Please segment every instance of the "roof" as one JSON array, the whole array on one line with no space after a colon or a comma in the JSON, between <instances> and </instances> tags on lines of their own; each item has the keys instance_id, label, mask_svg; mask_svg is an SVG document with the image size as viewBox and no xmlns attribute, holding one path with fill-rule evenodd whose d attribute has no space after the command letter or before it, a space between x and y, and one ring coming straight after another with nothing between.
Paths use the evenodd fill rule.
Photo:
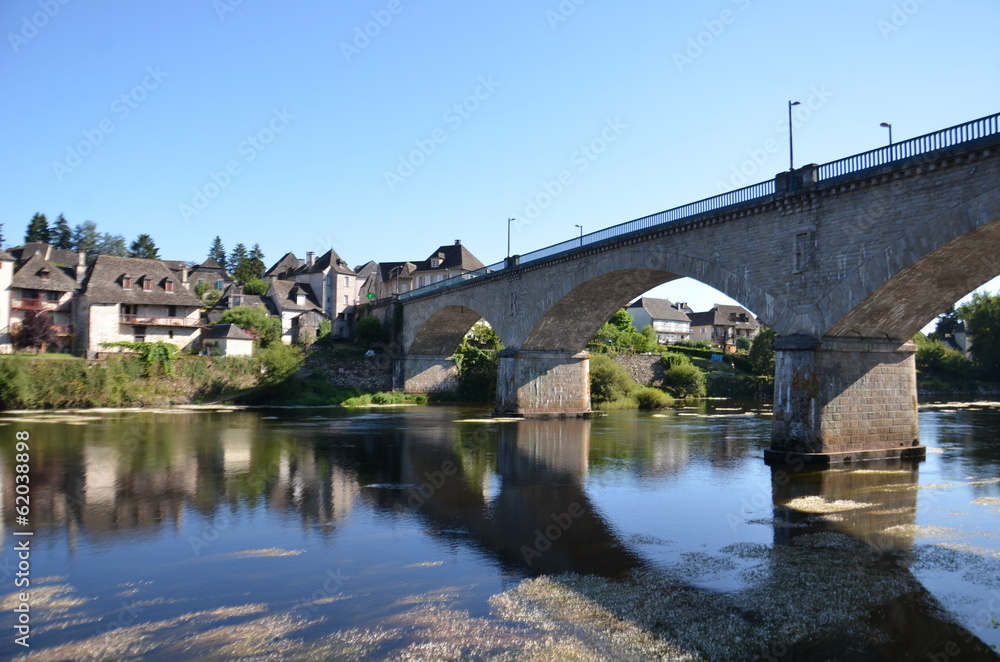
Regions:
<instances>
[{"instance_id":1,"label":"roof","mask_svg":"<svg viewBox=\"0 0 1000 662\"><path fill-rule=\"evenodd\" d=\"M63 292L71 292L77 289L78 285L75 279L67 274L63 269L55 266L43 258L41 254L34 254L13 274L12 285L15 288ZM42 276L47 273L47 277Z\"/></svg>"},{"instance_id":2,"label":"roof","mask_svg":"<svg viewBox=\"0 0 1000 662\"><path fill-rule=\"evenodd\" d=\"M692 326L731 326L741 329L757 329L760 325L750 312L741 306L724 305L718 304L708 311L693 313L688 316Z\"/></svg>"},{"instance_id":3,"label":"roof","mask_svg":"<svg viewBox=\"0 0 1000 662\"><path fill-rule=\"evenodd\" d=\"M0 260L9 261L14 261L15 259L13 256L6 252L1 249L0 250Z\"/></svg>"},{"instance_id":4,"label":"roof","mask_svg":"<svg viewBox=\"0 0 1000 662\"><path fill-rule=\"evenodd\" d=\"M461 269L467 271L471 271L483 268L485 266L459 241L452 245L442 245L425 260L415 263L418 271L433 270L450 270ZM436 257L442 261L437 267L431 267L431 260Z\"/></svg>"},{"instance_id":5,"label":"roof","mask_svg":"<svg viewBox=\"0 0 1000 662\"><path fill-rule=\"evenodd\" d=\"M221 265L213 257L209 257L202 263L194 268L199 269L222 269Z\"/></svg>"},{"instance_id":6,"label":"roof","mask_svg":"<svg viewBox=\"0 0 1000 662\"><path fill-rule=\"evenodd\" d=\"M354 268L354 270L357 276L362 279L366 278L376 272L379 268L379 264L372 259L363 265L360 265Z\"/></svg>"},{"instance_id":7,"label":"roof","mask_svg":"<svg viewBox=\"0 0 1000 662\"><path fill-rule=\"evenodd\" d=\"M54 264L61 264L68 267L74 267L78 264L79 258L77 252L69 249L58 249L53 247L49 244L42 242L31 242L20 246L8 249L8 253L18 262L26 262L36 253L41 254L43 258Z\"/></svg>"},{"instance_id":8,"label":"roof","mask_svg":"<svg viewBox=\"0 0 1000 662\"><path fill-rule=\"evenodd\" d=\"M200 307L203 302L180 285L178 278L164 261L158 260L100 255L95 262L83 293L92 303L158 304ZM140 279L149 278L152 282L151 290L146 292L140 283ZM125 289L123 285L124 276L132 279L131 289ZM164 285L168 281L174 282L174 292L167 292Z\"/></svg>"},{"instance_id":9,"label":"roof","mask_svg":"<svg viewBox=\"0 0 1000 662\"><path fill-rule=\"evenodd\" d=\"M332 248L316 260L312 266L306 265L296 270L295 275L300 274L322 272L328 269L340 274L354 275L355 271L351 269L346 262L342 260Z\"/></svg>"},{"instance_id":10,"label":"roof","mask_svg":"<svg viewBox=\"0 0 1000 662\"><path fill-rule=\"evenodd\" d=\"M202 339L228 339L253 340L253 338L238 326L230 323L212 325L203 330Z\"/></svg>"},{"instance_id":11,"label":"roof","mask_svg":"<svg viewBox=\"0 0 1000 662\"><path fill-rule=\"evenodd\" d=\"M208 314L210 317L216 313L221 314L235 306L248 306L253 307L259 305L263 306L269 315L274 316L278 314L271 300L267 297L263 296L243 294L238 286L231 284L224 288L220 297L213 306L209 309ZM230 305L230 299L233 297L240 297L239 302L234 305Z\"/></svg>"},{"instance_id":12,"label":"roof","mask_svg":"<svg viewBox=\"0 0 1000 662\"><path fill-rule=\"evenodd\" d=\"M628 309L639 308L645 310L652 320L677 321L686 322L690 321L689 316L683 311L676 308L670 300L647 297L642 297L630 305Z\"/></svg>"},{"instance_id":13,"label":"roof","mask_svg":"<svg viewBox=\"0 0 1000 662\"><path fill-rule=\"evenodd\" d=\"M300 263L293 253L288 252L281 258L269 269L265 272L264 276L273 276L282 277L285 273L299 269Z\"/></svg>"},{"instance_id":14,"label":"roof","mask_svg":"<svg viewBox=\"0 0 1000 662\"><path fill-rule=\"evenodd\" d=\"M280 310L317 310L322 311L322 309L308 284L284 280L274 280L266 296L270 298L276 308ZM302 305L297 302L299 292L305 295L305 300Z\"/></svg>"},{"instance_id":15,"label":"roof","mask_svg":"<svg viewBox=\"0 0 1000 662\"><path fill-rule=\"evenodd\" d=\"M411 262L386 262L377 264L382 282L387 282L394 279L402 277L411 277L413 273L417 270L417 266Z\"/></svg>"}]
</instances>

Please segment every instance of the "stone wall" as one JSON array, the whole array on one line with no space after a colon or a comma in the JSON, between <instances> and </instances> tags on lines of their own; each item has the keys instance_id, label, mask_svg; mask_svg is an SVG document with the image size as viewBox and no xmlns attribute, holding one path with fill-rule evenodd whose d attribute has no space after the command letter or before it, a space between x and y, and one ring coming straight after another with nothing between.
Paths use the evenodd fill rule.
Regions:
<instances>
[{"instance_id":1,"label":"stone wall","mask_svg":"<svg viewBox=\"0 0 1000 662\"><path fill-rule=\"evenodd\" d=\"M496 407L498 412L527 416L568 415L586 414L591 411L589 384L589 354L566 352L538 352L502 350L500 354Z\"/></svg>"},{"instance_id":2,"label":"stone wall","mask_svg":"<svg viewBox=\"0 0 1000 662\"><path fill-rule=\"evenodd\" d=\"M634 380L644 386L662 386L665 370L659 354L651 354L629 355L620 354L613 357L614 361L620 365L624 366Z\"/></svg>"},{"instance_id":3,"label":"stone wall","mask_svg":"<svg viewBox=\"0 0 1000 662\"><path fill-rule=\"evenodd\" d=\"M356 388L368 391L390 391L392 387L392 364L387 360L381 360L377 359L326 359L309 367L323 369L327 383L338 388Z\"/></svg>"}]
</instances>

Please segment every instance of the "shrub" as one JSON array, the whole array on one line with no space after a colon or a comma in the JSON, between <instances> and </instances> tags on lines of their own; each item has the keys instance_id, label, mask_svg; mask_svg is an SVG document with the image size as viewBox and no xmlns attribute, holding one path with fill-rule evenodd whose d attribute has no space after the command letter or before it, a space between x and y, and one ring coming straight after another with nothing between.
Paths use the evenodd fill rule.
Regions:
<instances>
[{"instance_id":1,"label":"shrub","mask_svg":"<svg viewBox=\"0 0 1000 662\"><path fill-rule=\"evenodd\" d=\"M913 339L918 347L915 358L917 368L922 371L936 373L946 377L959 378L968 376L972 365L970 361L958 350L950 347L941 341L928 339L922 333Z\"/></svg>"},{"instance_id":2,"label":"shrub","mask_svg":"<svg viewBox=\"0 0 1000 662\"><path fill-rule=\"evenodd\" d=\"M659 389L652 387L643 387L636 392L635 397L639 409L660 409L670 406L674 401L671 396Z\"/></svg>"},{"instance_id":3,"label":"shrub","mask_svg":"<svg viewBox=\"0 0 1000 662\"><path fill-rule=\"evenodd\" d=\"M775 376L775 353L773 345L778 336L772 328L762 327L752 343L748 355L749 366L754 374L765 376Z\"/></svg>"},{"instance_id":4,"label":"shrub","mask_svg":"<svg viewBox=\"0 0 1000 662\"><path fill-rule=\"evenodd\" d=\"M667 370L664 377L664 383L667 388L677 393L678 397L703 397L706 393L706 383L704 373L691 363L675 365Z\"/></svg>"},{"instance_id":5,"label":"shrub","mask_svg":"<svg viewBox=\"0 0 1000 662\"><path fill-rule=\"evenodd\" d=\"M304 363L304 354L300 348L278 342L257 352L264 374L263 383L271 385L285 381L300 369Z\"/></svg>"},{"instance_id":6,"label":"shrub","mask_svg":"<svg viewBox=\"0 0 1000 662\"><path fill-rule=\"evenodd\" d=\"M604 355L593 355L590 361L590 385L592 401L597 404L629 399L635 394L639 387L624 367L616 363L611 357Z\"/></svg>"},{"instance_id":7,"label":"shrub","mask_svg":"<svg viewBox=\"0 0 1000 662\"><path fill-rule=\"evenodd\" d=\"M661 360L666 370L679 365L692 365L690 357L679 352L667 352L662 355Z\"/></svg>"},{"instance_id":8,"label":"shrub","mask_svg":"<svg viewBox=\"0 0 1000 662\"><path fill-rule=\"evenodd\" d=\"M376 317L368 316L357 321L355 325L355 337L356 341L367 349L371 349L387 341L388 334L381 320Z\"/></svg>"},{"instance_id":9,"label":"shrub","mask_svg":"<svg viewBox=\"0 0 1000 662\"><path fill-rule=\"evenodd\" d=\"M740 337L736 339L735 345L737 349L743 351L748 351L751 347L752 343L750 339L746 337Z\"/></svg>"},{"instance_id":10,"label":"shrub","mask_svg":"<svg viewBox=\"0 0 1000 662\"><path fill-rule=\"evenodd\" d=\"M270 287L269 281L258 279L253 280L250 280L243 285L243 293L249 295L261 296L266 295Z\"/></svg>"}]
</instances>

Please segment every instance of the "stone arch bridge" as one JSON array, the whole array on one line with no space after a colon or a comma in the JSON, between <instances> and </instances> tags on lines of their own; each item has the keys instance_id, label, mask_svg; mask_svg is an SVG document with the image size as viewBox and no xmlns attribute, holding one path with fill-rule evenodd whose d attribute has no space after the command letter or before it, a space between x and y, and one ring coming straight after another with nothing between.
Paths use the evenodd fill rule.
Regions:
<instances>
[{"instance_id":1,"label":"stone arch bridge","mask_svg":"<svg viewBox=\"0 0 1000 662\"><path fill-rule=\"evenodd\" d=\"M456 374L450 357L469 328L482 317L495 329L507 349L501 354L496 411L519 415L578 415L590 412L587 342L613 313L652 287L686 276L708 284L743 304L778 333L773 434L767 461L811 460L830 462L898 456L922 457L924 450L918 442L913 335L954 302L1000 273L1000 132L996 115L827 164L807 166L760 184L616 226L401 295L402 324L397 337L402 349L396 379L404 390L430 392L453 383Z\"/></svg>"}]
</instances>

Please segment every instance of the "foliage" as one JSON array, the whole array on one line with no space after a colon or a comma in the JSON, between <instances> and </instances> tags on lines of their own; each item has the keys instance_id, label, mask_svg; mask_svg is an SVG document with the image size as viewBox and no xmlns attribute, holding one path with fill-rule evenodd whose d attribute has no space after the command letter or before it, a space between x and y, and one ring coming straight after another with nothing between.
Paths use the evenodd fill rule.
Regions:
<instances>
[{"instance_id":1,"label":"foliage","mask_svg":"<svg viewBox=\"0 0 1000 662\"><path fill-rule=\"evenodd\" d=\"M685 364L681 363L673 366L666 371L664 377L664 384L667 389L675 392L680 398L693 397L703 397L706 393L706 385L705 374L697 367L691 363Z\"/></svg>"},{"instance_id":2,"label":"foliage","mask_svg":"<svg viewBox=\"0 0 1000 662\"><path fill-rule=\"evenodd\" d=\"M72 232L64 215L60 213L54 225L50 230L49 236L49 240L53 247L59 249L68 250L72 248Z\"/></svg>"},{"instance_id":3,"label":"foliage","mask_svg":"<svg viewBox=\"0 0 1000 662\"><path fill-rule=\"evenodd\" d=\"M635 394L635 398L638 404L639 409L659 409L667 407L674 403L674 399L668 394L658 388L650 387L641 387Z\"/></svg>"},{"instance_id":4,"label":"foliage","mask_svg":"<svg viewBox=\"0 0 1000 662\"><path fill-rule=\"evenodd\" d=\"M975 292L970 301L962 305L958 311L959 317L965 321L966 331L971 341L971 354L974 363L984 376L995 381L1000 375L1000 293L994 294Z\"/></svg>"},{"instance_id":5,"label":"foliage","mask_svg":"<svg viewBox=\"0 0 1000 662\"><path fill-rule=\"evenodd\" d=\"M221 291L213 289L205 293L204 299L208 305L212 305L216 303L221 297Z\"/></svg>"},{"instance_id":6,"label":"foliage","mask_svg":"<svg viewBox=\"0 0 1000 662\"><path fill-rule=\"evenodd\" d=\"M249 253L249 259L259 260L262 264L265 257L259 245L259 243L255 243Z\"/></svg>"},{"instance_id":7,"label":"foliage","mask_svg":"<svg viewBox=\"0 0 1000 662\"><path fill-rule=\"evenodd\" d=\"M30 378L27 367L27 361L21 357L5 358L0 363L0 410L12 409L26 406L30 406Z\"/></svg>"},{"instance_id":8,"label":"foliage","mask_svg":"<svg viewBox=\"0 0 1000 662\"><path fill-rule=\"evenodd\" d=\"M194 294L199 298L204 298L205 293L209 290L209 284L203 281L195 283L193 290Z\"/></svg>"},{"instance_id":9,"label":"foliage","mask_svg":"<svg viewBox=\"0 0 1000 662\"><path fill-rule=\"evenodd\" d=\"M317 339L321 339L325 337L329 336L332 330L332 323L330 319L324 317L321 321L319 325L317 335Z\"/></svg>"},{"instance_id":10,"label":"foliage","mask_svg":"<svg viewBox=\"0 0 1000 662\"><path fill-rule=\"evenodd\" d=\"M934 332L929 335L929 338L933 340L944 340L948 335L952 335L958 327L960 320L958 312L954 306L951 306L943 313L938 317L936 326Z\"/></svg>"},{"instance_id":11,"label":"foliage","mask_svg":"<svg viewBox=\"0 0 1000 662\"><path fill-rule=\"evenodd\" d=\"M283 344L279 341L259 350L256 356L260 359L263 375L262 381L266 385L274 385L285 381L292 377L305 363L305 353L298 347Z\"/></svg>"},{"instance_id":12,"label":"foliage","mask_svg":"<svg viewBox=\"0 0 1000 662\"><path fill-rule=\"evenodd\" d=\"M56 342L58 338L56 331L52 327L52 320L50 314L46 312L36 313L29 310L12 335L12 341L15 347L23 349L36 349L43 353L48 345Z\"/></svg>"},{"instance_id":13,"label":"foliage","mask_svg":"<svg viewBox=\"0 0 1000 662\"><path fill-rule=\"evenodd\" d=\"M504 347L499 337L491 327L483 324L475 324L465 336L454 355L460 383L460 398L465 401L488 402L496 398L496 384L499 366L499 353Z\"/></svg>"},{"instance_id":14,"label":"foliage","mask_svg":"<svg viewBox=\"0 0 1000 662\"><path fill-rule=\"evenodd\" d=\"M674 343L674 346L679 347L685 347L705 349L718 349L709 340L688 340L681 340Z\"/></svg>"},{"instance_id":15,"label":"foliage","mask_svg":"<svg viewBox=\"0 0 1000 662\"><path fill-rule=\"evenodd\" d=\"M99 237L95 251L96 255L106 255L122 257L128 256L125 237L121 234L113 235L109 233L102 233Z\"/></svg>"},{"instance_id":16,"label":"foliage","mask_svg":"<svg viewBox=\"0 0 1000 662\"><path fill-rule=\"evenodd\" d=\"M39 213L35 213L28 226L25 236L25 243L37 242L48 243L50 236L50 232L45 214Z\"/></svg>"},{"instance_id":17,"label":"foliage","mask_svg":"<svg viewBox=\"0 0 1000 662\"><path fill-rule=\"evenodd\" d=\"M269 316L263 305L259 304L255 306L239 306L226 311L221 318L220 323L233 323L252 336L259 344L260 348L266 348L279 343L282 331L280 319Z\"/></svg>"},{"instance_id":18,"label":"foliage","mask_svg":"<svg viewBox=\"0 0 1000 662\"><path fill-rule=\"evenodd\" d=\"M260 296L266 295L270 287L270 283L268 281L259 279L253 279L244 283L242 288L244 294Z\"/></svg>"},{"instance_id":19,"label":"foliage","mask_svg":"<svg viewBox=\"0 0 1000 662\"><path fill-rule=\"evenodd\" d=\"M88 263L92 264L97 255L97 249L100 238L97 228L96 223L89 221L85 221L74 227L71 238L72 248L79 252L86 252L88 256Z\"/></svg>"},{"instance_id":20,"label":"foliage","mask_svg":"<svg viewBox=\"0 0 1000 662\"><path fill-rule=\"evenodd\" d=\"M651 325L647 324L639 331L646 338L646 347L645 351L655 351L659 346L659 339L655 330Z\"/></svg>"},{"instance_id":21,"label":"foliage","mask_svg":"<svg viewBox=\"0 0 1000 662\"><path fill-rule=\"evenodd\" d=\"M128 257L150 259L159 259L159 251L150 235L144 233L139 235L130 245L128 251Z\"/></svg>"},{"instance_id":22,"label":"foliage","mask_svg":"<svg viewBox=\"0 0 1000 662\"><path fill-rule=\"evenodd\" d=\"M227 260L228 267L231 273L248 257L247 249L243 243L238 243L233 249Z\"/></svg>"},{"instance_id":23,"label":"foliage","mask_svg":"<svg viewBox=\"0 0 1000 662\"><path fill-rule=\"evenodd\" d=\"M343 400L340 404L345 407L363 407L377 405L424 404L427 402L427 396L423 394L408 394L397 392L378 392L371 394L364 394Z\"/></svg>"},{"instance_id":24,"label":"foliage","mask_svg":"<svg viewBox=\"0 0 1000 662\"><path fill-rule=\"evenodd\" d=\"M596 405L619 403L632 404L631 408L636 408L637 404L633 399L640 386L634 381L624 366L617 363L609 356L598 354L592 356L590 360L590 388L592 402Z\"/></svg>"},{"instance_id":25,"label":"foliage","mask_svg":"<svg viewBox=\"0 0 1000 662\"><path fill-rule=\"evenodd\" d=\"M772 329L767 327L761 327L760 331L751 344L748 357L751 369L754 374L766 376L773 376L775 372L775 352L773 346L778 334Z\"/></svg>"},{"instance_id":26,"label":"foliage","mask_svg":"<svg viewBox=\"0 0 1000 662\"><path fill-rule=\"evenodd\" d=\"M673 367L679 365L691 365L691 361L690 357L682 353L674 351L668 351L662 355L660 359L666 371Z\"/></svg>"},{"instance_id":27,"label":"foliage","mask_svg":"<svg viewBox=\"0 0 1000 662\"><path fill-rule=\"evenodd\" d=\"M144 367L146 376L155 376L159 367L164 375L174 376L174 365L179 353L177 346L162 341L150 342L117 341L102 343L103 347L122 347L138 353L140 361Z\"/></svg>"},{"instance_id":28,"label":"foliage","mask_svg":"<svg viewBox=\"0 0 1000 662\"><path fill-rule=\"evenodd\" d=\"M961 351L950 347L938 339L932 339L920 333L913 339L917 346L915 360L918 370L937 374L945 377L960 378L969 376L971 364Z\"/></svg>"},{"instance_id":29,"label":"foliage","mask_svg":"<svg viewBox=\"0 0 1000 662\"><path fill-rule=\"evenodd\" d=\"M367 349L370 349L385 343L388 339L388 335L382 321L376 317L372 316L368 316L357 321L355 325L355 337L356 341Z\"/></svg>"},{"instance_id":30,"label":"foliage","mask_svg":"<svg viewBox=\"0 0 1000 662\"><path fill-rule=\"evenodd\" d=\"M316 340L311 330L305 329L300 332L297 338L297 343L305 349L308 349Z\"/></svg>"},{"instance_id":31,"label":"foliage","mask_svg":"<svg viewBox=\"0 0 1000 662\"><path fill-rule=\"evenodd\" d=\"M652 344L649 335L637 331L633 323L633 317L624 309L620 309L608 322L602 325L588 345L588 349L593 353L609 354L628 353L640 353L648 351L657 345L655 333L650 326Z\"/></svg>"},{"instance_id":32,"label":"foliage","mask_svg":"<svg viewBox=\"0 0 1000 662\"><path fill-rule=\"evenodd\" d=\"M216 236L213 240L208 253L208 257L214 259L224 270L227 266L227 262L225 249L221 240L220 236Z\"/></svg>"},{"instance_id":33,"label":"foliage","mask_svg":"<svg viewBox=\"0 0 1000 662\"><path fill-rule=\"evenodd\" d=\"M266 282L261 280L264 272L264 264L260 259L248 257L245 257L237 263L233 272L233 277L236 282L242 285L245 285L251 282Z\"/></svg>"},{"instance_id":34,"label":"foliage","mask_svg":"<svg viewBox=\"0 0 1000 662\"><path fill-rule=\"evenodd\" d=\"M742 336L737 338L735 344L737 349L743 351L748 351L751 347L752 343L750 339Z\"/></svg>"}]
</instances>

